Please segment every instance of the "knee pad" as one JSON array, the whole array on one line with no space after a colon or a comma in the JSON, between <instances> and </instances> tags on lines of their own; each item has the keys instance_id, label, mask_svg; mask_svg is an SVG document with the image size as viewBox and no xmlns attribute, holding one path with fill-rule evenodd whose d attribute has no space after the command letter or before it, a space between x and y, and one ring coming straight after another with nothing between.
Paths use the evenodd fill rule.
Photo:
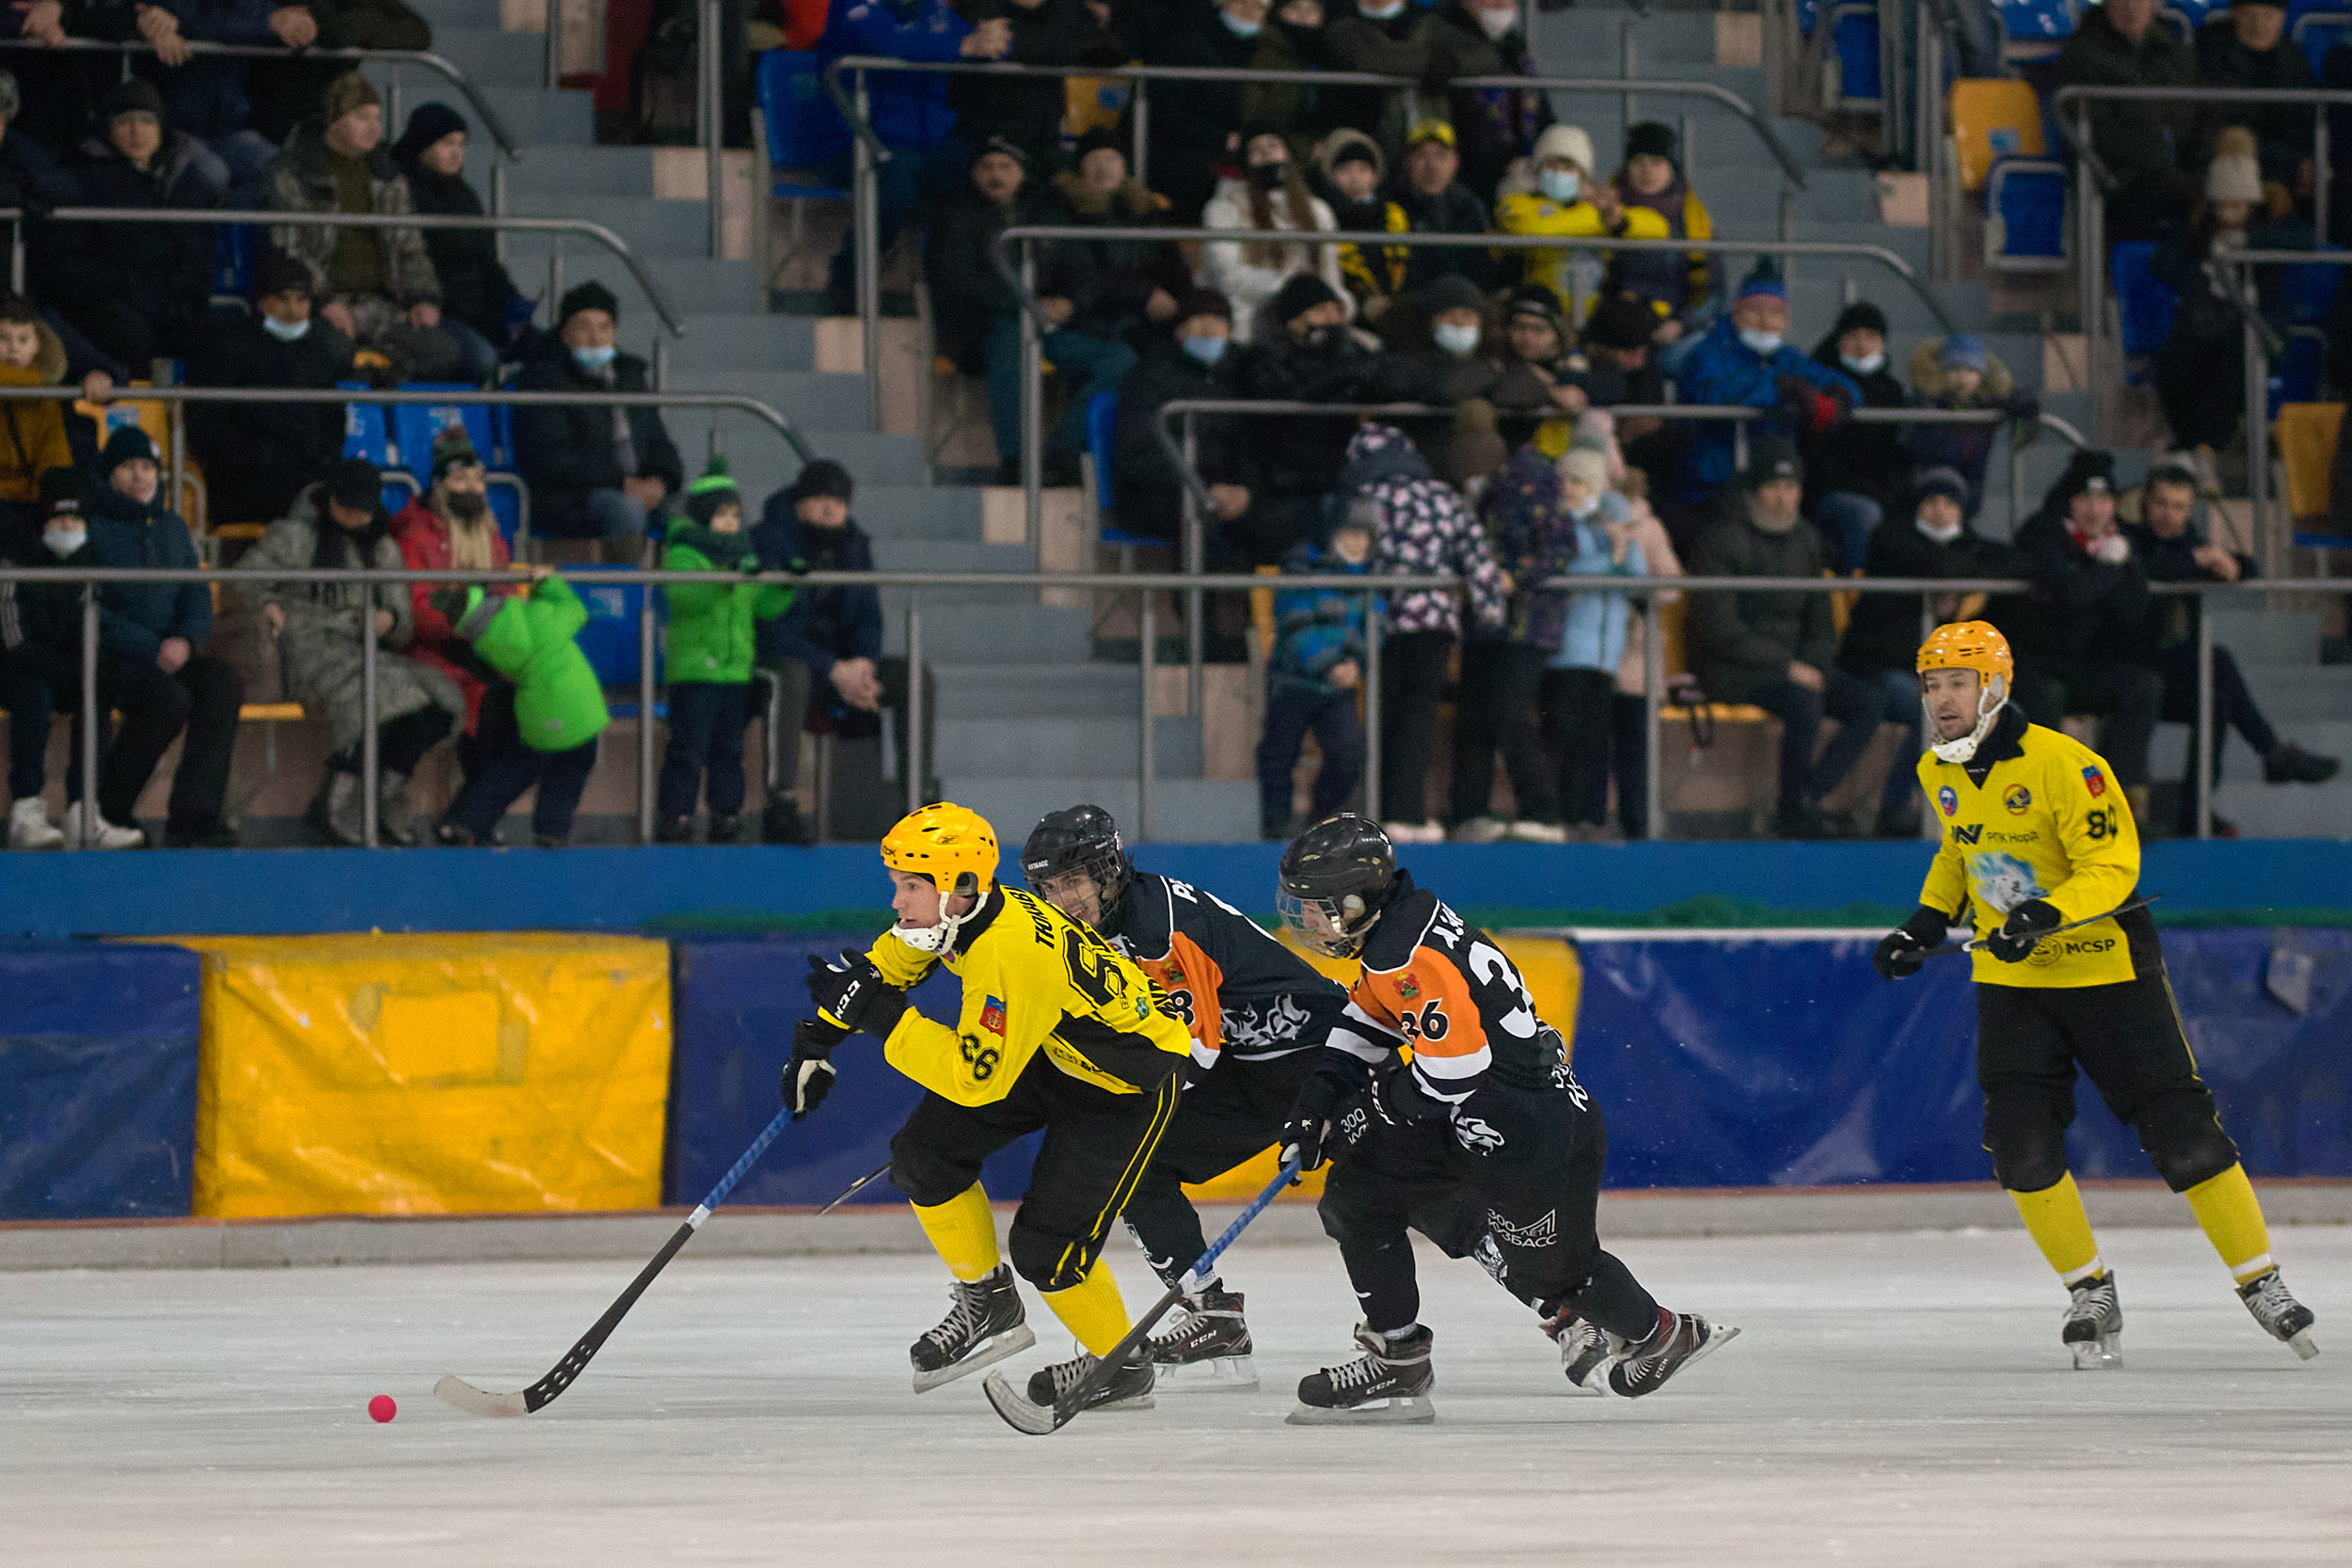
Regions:
<instances>
[{"instance_id":1,"label":"knee pad","mask_svg":"<svg viewBox=\"0 0 2352 1568\"><path fill-rule=\"evenodd\" d=\"M1987 1090L1983 1145L1993 1158L1995 1176L2002 1187L2011 1192L2039 1192L2055 1184L2066 1176L2065 1130L2072 1117L2071 1089L2061 1091L2036 1085L2007 1085Z\"/></svg>"},{"instance_id":2,"label":"knee pad","mask_svg":"<svg viewBox=\"0 0 2352 1568\"><path fill-rule=\"evenodd\" d=\"M899 1133L892 1139L889 1181L916 1207L930 1208L946 1202L971 1188L977 1173L954 1165Z\"/></svg>"},{"instance_id":3,"label":"knee pad","mask_svg":"<svg viewBox=\"0 0 2352 1568\"><path fill-rule=\"evenodd\" d=\"M1052 1235L1025 1227L1017 1214L1009 1232L1008 1251L1015 1273L1045 1293L1072 1289L1083 1282L1101 1249L1101 1241Z\"/></svg>"},{"instance_id":4,"label":"knee pad","mask_svg":"<svg viewBox=\"0 0 2352 1568\"><path fill-rule=\"evenodd\" d=\"M2239 1162L2239 1151L2220 1126L2209 1092L2201 1087L2169 1090L2142 1106L2134 1126L2143 1148L2169 1189L2179 1193L2217 1177Z\"/></svg>"}]
</instances>

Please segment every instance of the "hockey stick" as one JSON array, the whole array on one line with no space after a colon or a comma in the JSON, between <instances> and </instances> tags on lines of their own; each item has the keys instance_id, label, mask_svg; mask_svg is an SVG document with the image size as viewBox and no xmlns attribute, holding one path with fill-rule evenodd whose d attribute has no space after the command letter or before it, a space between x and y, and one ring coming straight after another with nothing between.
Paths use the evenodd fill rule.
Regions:
<instances>
[{"instance_id":1,"label":"hockey stick","mask_svg":"<svg viewBox=\"0 0 2352 1568\"><path fill-rule=\"evenodd\" d=\"M816 1212L819 1216L828 1213L847 1201L889 1171L892 1163L887 1161L858 1179L850 1186Z\"/></svg>"},{"instance_id":2,"label":"hockey stick","mask_svg":"<svg viewBox=\"0 0 2352 1568\"><path fill-rule=\"evenodd\" d=\"M1028 1434L1046 1434L1063 1428L1085 1406L1089 1397L1122 1367L1128 1354L1143 1341L1165 1315L1202 1281L1213 1276L1215 1261L1298 1175L1296 1158L1285 1160L1274 1180L1247 1205L1224 1231L1107 1354L1050 1405L1039 1405L1015 1390L1001 1372L990 1372L983 1388L995 1411L1011 1426Z\"/></svg>"},{"instance_id":3,"label":"hockey stick","mask_svg":"<svg viewBox=\"0 0 2352 1568\"><path fill-rule=\"evenodd\" d=\"M2106 913L2086 917L2036 934L2036 943L2042 940L2145 908L2164 895L2159 894L2132 900ZM1923 959L1978 951L1988 945L1990 939L1979 937L1959 942L1947 942L1921 955Z\"/></svg>"},{"instance_id":4,"label":"hockey stick","mask_svg":"<svg viewBox=\"0 0 2352 1568\"><path fill-rule=\"evenodd\" d=\"M562 1394L585 1368L649 1285L694 1234L792 1118L788 1106L774 1118L615 1301L549 1372L525 1390L512 1393L485 1391L450 1373L436 1384L435 1395L464 1412L484 1417L518 1417L537 1412Z\"/></svg>"}]
</instances>

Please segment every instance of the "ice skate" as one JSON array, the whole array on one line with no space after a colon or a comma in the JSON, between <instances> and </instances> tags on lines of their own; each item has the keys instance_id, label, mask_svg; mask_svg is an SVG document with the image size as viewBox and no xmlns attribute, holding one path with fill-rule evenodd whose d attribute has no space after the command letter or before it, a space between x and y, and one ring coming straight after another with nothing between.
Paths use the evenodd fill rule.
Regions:
<instances>
[{"instance_id":1,"label":"ice skate","mask_svg":"<svg viewBox=\"0 0 2352 1568\"><path fill-rule=\"evenodd\" d=\"M2122 1367L2120 1339L2123 1320L2111 1269L2069 1286L2073 1299L2063 1321L2061 1340L2072 1352L2075 1370L2111 1370Z\"/></svg>"},{"instance_id":2,"label":"ice skate","mask_svg":"<svg viewBox=\"0 0 2352 1568\"><path fill-rule=\"evenodd\" d=\"M2310 1360L2319 1353L2311 1334L2316 1316L2290 1293L2279 1270L2274 1268L2238 1288L2238 1295L2256 1321L2272 1337L2290 1346L2300 1359Z\"/></svg>"},{"instance_id":3,"label":"ice skate","mask_svg":"<svg viewBox=\"0 0 2352 1568\"><path fill-rule=\"evenodd\" d=\"M1740 1332L1737 1328L1714 1323L1695 1315L1672 1313L1661 1308L1660 1326L1647 1339L1629 1346L1607 1371L1609 1388L1621 1397L1637 1398L1656 1391L1684 1367L1714 1351Z\"/></svg>"},{"instance_id":4,"label":"ice skate","mask_svg":"<svg viewBox=\"0 0 2352 1568\"><path fill-rule=\"evenodd\" d=\"M1286 1418L1286 1424L1427 1423L1436 1418L1428 1394L1435 1381L1431 1356L1433 1333L1424 1326L1394 1341L1359 1324L1354 1336L1366 1354L1339 1367L1326 1369L1300 1380L1297 1407Z\"/></svg>"},{"instance_id":5,"label":"ice skate","mask_svg":"<svg viewBox=\"0 0 2352 1568\"><path fill-rule=\"evenodd\" d=\"M1149 1339L1150 1355L1162 1386L1208 1391L1254 1389L1259 1386L1252 1358L1252 1341L1243 1315L1244 1298L1241 1293L1211 1289L1185 1300L1183 1320L1174 1327Z\"/></svg>"},{"instance_id":6,"label":"ice skate","mask_svg":"<svg viewBox=\"0 0 2352 1568\"><path fill-rule=\"evenodd\" d=\"M1154 1367L1149 1349L1138 1345L1126 1363L1097 1388L1079 1410L1138 1410L1153 1408ZM1100 1364L1100 1358L1083 1351L1073 1359L1052 1365L1033 1374L1025 1390L1032 1404L1051 1410L1059 1399Z\"/></svg>"},{"instance_id":7,"label":"ice skate","mask_svg":"<svg viewBox=\"0 0 2352 1568\"><path fill-rule=\"evenodd\" d=\"M1543 1329L1559 1346L1563 1370L1572 1394L1585 1396L1605 1396L1609 1391L1608 1371L1624 1352L1624 1341L1569 1310L1544 1322Z\"/></svg>"},{"instance_id":8,"label":"ice skate","mask_svg":"<svg viewBox=\"0 0 2352 1568\"><path fill-rule=\"evenodd\" d=\"M944 1321L910 1346L914 1392L922 1393L982 1369L1034 1345L1034 1333L1025 1324L1025 1312L1009 1266L1002 1264L978 1281L953 1283L951 1310Z\"/></svg>"}]
</instances>

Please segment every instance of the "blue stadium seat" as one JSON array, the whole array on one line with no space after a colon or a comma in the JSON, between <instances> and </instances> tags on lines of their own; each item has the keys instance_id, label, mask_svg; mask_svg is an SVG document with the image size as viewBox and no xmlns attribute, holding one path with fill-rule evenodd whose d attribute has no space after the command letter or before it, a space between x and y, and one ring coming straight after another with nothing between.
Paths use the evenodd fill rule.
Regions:
<instances>
[{"instance_id":1,"label":"blue stadium seat","mask_svg":"<svg viewBox=\"0 0 2352 1568\"><path fill-rule=\"evenodd\" d=\"M852 135L825 87L820 71L828 57L813 52L770 50L760 55L755 74L771 168L808 170L819 168L850 150ZM847 198L848 191L778 181L773 195L787 198Z\"/></svg>"},{"instance_id":2,"label":"blue stadium seat","mask_svg":"<svg viewBox=\"0 0 2352 1568\"><path fill-rule=\"evenodd\" d=\"M2011 272L2053 272L2069 266L2067 212L2069 181L2065 165L2053 159L2005 158L1994 162L1987 181L1986 261L1990 269Z\"/></svg>"},{"instance_id":3,"label":"blue stadium seat","mask_svg":"<svg viewBox=\"0 0 2352 1568\"><path fill-rule=\"evenodd\" d=\"M630 583L598 584L584 576L600 570L620 571L625 567L568 566L564 569L588 611L588 621L576 639L602 685L635 689L639 676L639 612L644 602L644 585ZM658 637L655 655L657 682L662 678L662 649ZM657 620L662 619L662 602L656 598Z\"/></svg>"},{"instance_id":4,"label":"blue stadium seat","mask_svg":"<svg viewBox=\"0 0 2352 1568\"><path fill-rule=\"evenodd\" d=\"M2078 15L2074 0L1998 0L1998 8L2006 37L2020 41L2059 40L2072 36Z\"/></svg>"},{"instance_id":5,"label":"blue stadium seat","mask_svg":"<svg viewBox=\"0 0 2352 1568\"><path fill-rule=\"evenodd\" d=\"M1882 85L1879 22L1876 4L1851 3L1836 5L1832 14L1831 64L1833 68L1829 89L1836 96L1832 107L1851 110L1877 108L1880 104Z\"/></svg>"},{"instance_id":6,"label":"blue stadium seat","mask_svg":"<svg viewBox=\"0 0 2352 1568\"><path fill-rule=\"evenodd\" d=\"M2324 323L2347 269L2341 265L2320 262L2291 264L2283 268L2283 299L2290 324L2296 326L2318 326ZM2323 249L2339 250L2344 247L2330 245Z\"/></svg>"},{"instance_id":7,"label":"blue stadium seat","mask_svg":"<svg viewBox=\"0 0 2352 1568\"><path fill-rule=\"evenodd\" d=\"M262 230L249 226L223 226L215 229L215 259L213 289L214 294L244 300L249 296L253 263L258 251Z\"/></svg>"},{"instance_id":8,"label":"blue stadium seat","mask_svg":"<svg viewBox=\"0 0 2352 1568\"><path fill-rule=\"evenodd\" d=\"M362 457L381 467L391 467L389 431L383 404L353 402L347 404L343 457ZM373 389L365 382L342 382L338 384L341 389L362 392Z\"/></svg>"},{"instance_id":9,"label":"blue stadium seat","mask_svg":"<svg viewBox=\"0 0 2352 1568\"><path fill-rule=\"evenodd\" d=\"M1166 547L1168 542L1158 537L1131 533L1117 527L1112 467L1118 420L1118 398L1115 392L1097 393L1089 401L1085 422L1088 447L1092 467L1091 498L1100 525L1100 542L1121 549L1121 571L1130 568L1134 547Z\"/></svg>"},{"instance_id":10,"label":"blue stadium seat","mask_svg":"<svg viewBox=\"0 0 2352 1568\"><path fill-rule=\"evenodd\" d=\"M2314 329L2291 334L2283 356L2270 367L2268 382L2268 418L2275 421L2282 405L2291 403L2310 403L2318 401L2325 372L2325 341Z\"/></svg>"},{"instance_id":11,"label":"blue stadium seat","mask_svg":"<svg viewBox=\"0 0 2352 1568\"><path fill-rule=\"evenodd\" d=\"M2153 242L2116 243L2110 253L2110 277L2120 307L2122 347L2126 356L2153 355L2169 331L2179 300L2174 292L2153 276L2152 263L2157 245Z\"/></svg>"},{"instance_id":12,"label":"blue stadium seat","mask_svg":"<svg viewBox=\"0 0 2352 1568\"><path fill-rule=\"evenodd\" d=\"M448 404L389 405L389 439L398 466L425 482L430 479L432 447L440 431L451 424L462 425L487 467L497 446L495 425L490 405L454 401ZM403 383L403 391L448 391L459 396L479 390L469 384Z\"/></svg>"},{"instance_id":13,"label":"blue stadium seat","mask_svg":"<svg viewBox=\"0 0 2352 1568\"><path fill-rule=\"evenodd\" d=\"M2287 24L2290 40L2304 53L2315 76L2319 75L2326 55L2335 46L2352 41L2352 11L2343 0L2296 0L2290 8Z\"/></svg>"}]
</instances>

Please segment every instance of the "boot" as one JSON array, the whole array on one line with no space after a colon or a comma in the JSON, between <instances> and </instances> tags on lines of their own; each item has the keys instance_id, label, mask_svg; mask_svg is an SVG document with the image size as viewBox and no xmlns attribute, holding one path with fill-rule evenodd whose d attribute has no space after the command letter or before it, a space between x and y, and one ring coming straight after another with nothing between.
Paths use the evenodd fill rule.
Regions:
<instances>
[{"instance_id":1,"label":"boot","mask_svg":"<svg viewBox=\"0 0 2352 1568\"><path fill-rule=\"evenodd\" d=\"M1559 1347L1563 1370L1574 1394L1603 1397L1609 1392L1608 1372L1626 1347L1597 1325L1577 1315L1570 1307L1544 1320L1541 1326Z\"/></svg>"},{"instance_id":2,"label":"boot","mask_svg":"<svg viewBox=\"0 0 2352 1568\"><path fill-rule=\"evenodd\" d=\"M98 849L114 850L140 847L145 842L144 831L135 826L122 826L107 822L101 814L91 811L94 821L92 846ZM66 847L81 847L83 838L82 826L84 813L91 809L79 800L71 803L64 817L62 836Z\"/></svg>"},{"instance_id":3,"label":"boot","mask_svg":"<svg viewBox=\"0 0 2352 1568\"><path fill-rule=\"evenodd\" d=\"M1739 1329L1710 1323L1693 1314L1671 1312L1661 1307L1659 1327L1645 1341L1628 1346L1607 1373L1610 1389L1621 1397L1637 1398L1656 1391L1682 1368L1708 1354L1739 1334Z\"/></svg>"},{"instance_id":4,"label":"boot","mask_svg":"<svg viewBox=\"0 0 2352 1568\"><path fill-rule=\"evenodd\" d=\"M691 816L679 816L663 819L657 824L656 842L663 844L690 844L693 842L693 821Z\"/></svg>"},{"instance_id":5,"label":"boot","mask_svg":"<svg viewBox=\"0 0 2352 1568\"><path fill-rule=\"evenodd\" d=\"M2305 752L2291 742L2281 742L2264 758L2264 777L2266 784L2285 783L2317 784L2326 782L2335 776L2341 766L2338 760Z\"/></svg>"},{"instance_id":6,"label":"boot","mask_svg":"<svg viewBox=\"0 0 2352 1568\"><path fill-rule=\"evenodd\" d=\"M1152 1337L1147 1346L1160 1376L1173 1386L1241 1390L1259 1386L1252 1360L1253 1344L1244 1316L1244 1296L1214 1287L1186 1299L1182 1322L1166 1333Z\"/></svg>"},{"instance_id":7,"label":"boot","mask_svg":"<svg viewBox=\"0 0 2352 1568\"><path fill-rule=\"evenodd\" d=\"M1428 1394L1435 1382L1432 1362L1433 1332L1423 1325L1394 1340L1359 1323L1354 1338L1365 1353L1355 1360L1302 1378L1297 1390L1298 1404L1285 1419L1291 1425L1346 1424L1379 1422L1423 1423L1436 1419Z\"/></svg>"},{"instance_id":8,"label":"boot","mask_svg":"<svg viewBox=\"0 0 2352 1568\"><path fill-rule=\"evenodd\" d=\"M379 771L379 842L392 847L414 847L419 841L414 827L415 811L408 794L409 776L386 769Z\"/></svg>"},{"instance_id":9,"label":"boot","mask_svg":"<svg viewBox=\"0 0 2352 1568\"><path fill-rule=\"evenodd\" d=\"M1153 1409L1154 1367L1149 1347L1138 1346L1129 1354L1128 1359L1088 1397L1081 1409ZM1100 1357L1082 1352L1073 1359L1052 1365L1032 1374L1026 1389L1030 1403L1050 1408L1100 1364Z\"/></svg>"},{"instance_id":10,"label":"boot","mask_svg":"<svg viewBox=\"0 0 2352 1568\"><path fill-rule=\"evenodd\" d=\"M50 821L43 801L38 797L29 796L14 801L9 813L8 846L11 849L25 850L54 849L66 846L66 835Z\"/></svg>"},{"instance_id":11,"label":"boot","mask_svg":"<svg viewBox=\"0 0 2352 1568\"><path fill-rule=\"evenodd\" d=\"M910 1346L915 1393L924 1392L979 1370L1035 1344L1034 1332L1025 1326L1025 1311L1009 1265L1000 1264L992 1273L974 1282L956 1281L951 1285L951 1307L946 1317Z\"/></svg>"},{"instance_id":12,"label":"boot","mask_svg":"<svg viewBox=\"0 0 2352 1568\"><path fill-rule=\"evenodd\" d=\"M740 816L726 814L715 814L710 817L707 841L712 846L731 845L737 843L740 836Z\"/></svg>"},{"instance_id":13,"label":"boot","mask_svg":"<svg viewBox=\"0 0 2352 1568\"><path fill-rule=\"evenodd\" d=\"M2237 1294L2260 1325L2276 1338L2289 1345L2301 1359L2309 1360L2319 1353L2311 1334L2316 1316L2289 1292L2279 1271L2275 1267L2239 1288Z\"/></svg>"},{"instance_id":14,"label":"boot","mask_svg":"<svg viewBox=\"0 0 2352 1568\"><path fill-rule=\"evenodd\" d=\"M771 797L763 810L761 821L761 841L769 845L809 846L815 842L814 829L802 818L796 800L787 794Z\"/></svg>"},{"instance_id":15,"label":"boot","mask_svg":"<svg viewBox=\"0 0 2352 1568\"><path fill-rule=\"evenodd\" d=\"M2123 1322L2112 1270L2070 1284L2070 1306L2062 1320L2061 1342L2071 1351L2076 1370L2115 1370L2123 1366L2119 1340Z\"/></svg>"},{"instance_id":16,"label":"boot","mask_svg":"<svg viewBox=\"0 0 2352 1568\"><path fill-rule=\"evenodd\" d=\"M330 845L357 847L363 843L363 804L358 775L330 768L318 794L305 815L310 827Z\"/></svg>"}]
</instances>

